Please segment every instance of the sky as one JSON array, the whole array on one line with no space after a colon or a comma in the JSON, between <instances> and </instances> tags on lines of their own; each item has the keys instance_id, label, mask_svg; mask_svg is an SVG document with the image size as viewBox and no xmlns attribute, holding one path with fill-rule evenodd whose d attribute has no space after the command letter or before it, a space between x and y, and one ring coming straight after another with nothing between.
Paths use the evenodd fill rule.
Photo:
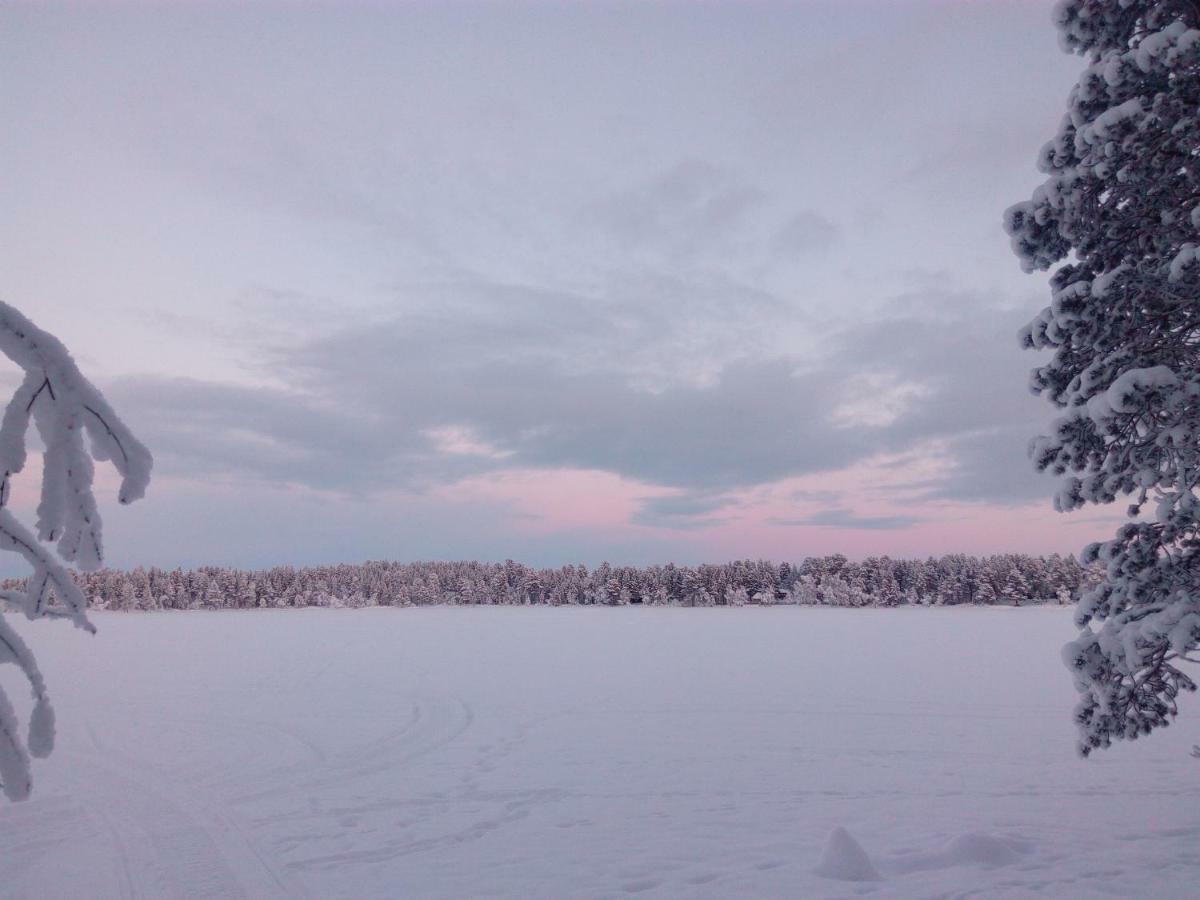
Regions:
<instances>
[{"instance_id":1,"label":"sky","mask_svg":"<svg viewBox=\"0 0 1200 900\"><path fill-rule=\"evenodd\" d=\"M144 502L117 509L110 470L99 474L110 564L270 566L384 559L517 559L537 565L722 561L734 558L1071 552L1111 531L1117 517L1105 510L1063 516L1051 510L1052 478L1034 473L1024 450L1054 412L1026 389L1036 355L1017 348L1016 330L1048 301L1045 275L1022 275L1000 225L1003 210L1037 186L1036 150L1052 136L1081 63L1058 49L1047 0L971 2L489 3L7 3L0 13L0 206L0 296L67 343L83 368L156 455L155 479ZM18 513L35 506L36 471L14 493Z\"/></svg>"}]
</instances>

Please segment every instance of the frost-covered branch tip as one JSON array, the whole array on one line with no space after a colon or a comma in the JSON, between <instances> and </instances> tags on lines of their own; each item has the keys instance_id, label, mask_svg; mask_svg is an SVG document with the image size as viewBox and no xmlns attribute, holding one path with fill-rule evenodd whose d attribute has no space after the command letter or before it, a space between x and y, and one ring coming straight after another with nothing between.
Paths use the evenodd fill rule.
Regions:
<instances>
[{"instance_id":1,"label":"frost-covered branch tip","mask_svg":"<svg viewBox=\"0 0 1200 900\"><path fill-rule=\"evenodd\" d=\"M97 389L83 376L63 344L12 307L0 301L0 350L23 370L24 378L8 403L0 423L0 549L20 554L33 569L22 590L0 591L0 602L30 618L64 617L90 632L85 598L60 559L86 570L97 569L103 561L102 527L93 490L94 460L111 462L122 478L118 499L125 504L144 496L153 463L149 452L124 425ZM14 801L28 797L31 787L30 756L47 756L54 745L54 717L42 676L28 647L0 615L0 663L14 663L28 679L35 702L25 741L8 695L0 687L0 788ZM36 535L19 522L7 507L12 477L23 470L27 460L27 434L33 423L44 445L41 488ZM43 542L54 544L57 556Z\"/></svg>"},{"instance_id":2,"label":"frost-covered branch tip","mask_svg":"<svg viewBox=\"0 0 1200 900\"><path fill-rule=\"evenodd\" d=\"M0 350L24 370L26 376L9 403L0 424L0 507L7 504L11 476L23 470L27 458L26 437L32 419L45 445L41 499L38 509L37 535L40 540L56 543L59 557L86 570L99 567L103 559L101 524L93 492L94 460L110 460L122 478L118 500L126 504L143 496L150 479L152 460L148 450L131 433L95 387L81 373L61 341L37 327L13 307L0 303Z\"/></svg>"}]
</instances>

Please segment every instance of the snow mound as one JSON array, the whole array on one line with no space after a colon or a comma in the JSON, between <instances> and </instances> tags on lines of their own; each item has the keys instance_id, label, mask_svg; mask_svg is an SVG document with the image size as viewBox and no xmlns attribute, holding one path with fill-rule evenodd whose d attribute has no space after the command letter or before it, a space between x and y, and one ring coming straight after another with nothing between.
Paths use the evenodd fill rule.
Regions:
<instances>
[{"instance_id":1,"label":"snow mound","mask_svg":"<svg viewBox=\"0 0 1200 900\"><path fill-rule=\"evenodd\" d=\"M828 878L849 881L868 881L881 880L881 876L872 863L863 847L842 827L836 827L830 834L820 861L814 870L815 874Z\"/></svg>"},{"instance_id":2,"label":"snow mound","mask_svg":"<svg viewBox=\"0 0 1200 900\"><path fill-rule=\"evenodd\" d=\"M955 866L974 865L990 868L1002 867L1016 862L1032 848L1028 842L1017 838L998 837L984 833L970 832L953 838L940 850L931 852L906 854L887 862L886 869L898 873L906 873L950 868Z\"/></svg>"},{"instance_id":3,"label":"snow mound","mask_svg":"<svg viewBox=\"0 0 1200 900\"><path fill-rule=\"evenodd\" d=\"M1002 838L980 833L968 833L953 839L944 850L944 855L958 864L976 864L988 866L1001 866L1010 864L1019 860L1021 855L1019 844Z\"/></svg>"}]
</instances>

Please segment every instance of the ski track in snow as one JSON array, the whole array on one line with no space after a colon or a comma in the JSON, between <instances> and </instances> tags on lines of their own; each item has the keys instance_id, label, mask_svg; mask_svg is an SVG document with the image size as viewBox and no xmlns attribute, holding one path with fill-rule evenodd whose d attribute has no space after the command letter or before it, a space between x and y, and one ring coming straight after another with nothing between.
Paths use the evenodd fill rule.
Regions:
<instances>
[{"instance_id":1,"label":"ski track in snow","mask_svg":"<svg viewBox=\"0 0 1200 900\"><path fill-rule=\"evenodd\" d=\"M103 743L90 723L86 726L95 752L70 759L77 778L71 792L104 823L112 838L123 896L137 897L178 895L201 897L291 897L298 893L283 882L274 866L257 850L244 829L218 805L213 805L201 791Z\"/></svg>"},{"instance_id":2,"label":"ski track in snow","mask_svg":"<svg viewBox=\"0 0 1200 900\"><path fill-rule=\"evenodd\" d=\"M1071 754L1070 685L1055 650L1071 631L1065 610L422 610L101 615L96 639L41 625L26 626L56 694L61 736L55 756L36 763L34 799L0 809L0 897L775 897L1186 896L1200 874L1200 766L1188 753L1198 729L1186 717L1172 730L1083 763Z\"/></svg>"}]
</instances>

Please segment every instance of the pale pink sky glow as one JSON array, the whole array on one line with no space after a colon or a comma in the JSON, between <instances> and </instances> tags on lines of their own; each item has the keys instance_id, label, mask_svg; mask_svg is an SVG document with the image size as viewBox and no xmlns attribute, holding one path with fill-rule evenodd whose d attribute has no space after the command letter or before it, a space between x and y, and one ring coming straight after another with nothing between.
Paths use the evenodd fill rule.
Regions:
<instances>
[{"instance_id":1,"label":"pale pink sky glow","mask_svg":"<svg viewBox=\"0 0 1200 900\"><path fill-rule=\"evenodd\" d=\"M569 529L610 530L617 531L632 526L640 501L647 497L672 495L673 491L624 479L612 473L594 470L510 470L463 480L439 489L438 494L449 502L464 503L483 501L499 502L511 509L514 527L533 534Z\"/></svg>"},{"instance_id":2,"label":"pale pink sky glow","mask_svg":"<svg viewBox=\"0 0 1200 900\"><path fill-rule=\"evenodd\" d=\"M109 515L115 564L269 564L368 558L517 558L533 563L711 561L747 557L1069 551L1105 534L1116 515L1073 521L1050 510L1051 480L1032 473L1024 448L1052 414L1024 388L1035 357L1016 348L1015 331L1047 301L1045 279L1021 274L1000 227L1001 211L1036 185L1035 153L1055 128L1079 62L1057 52L1048 2L488 3L18 5L7 10L0 113L17 140L2 143L7 214L0 219L0 293L63 340L156 454L156 479L148 502Z\"/></svg>"}]
</instances>

